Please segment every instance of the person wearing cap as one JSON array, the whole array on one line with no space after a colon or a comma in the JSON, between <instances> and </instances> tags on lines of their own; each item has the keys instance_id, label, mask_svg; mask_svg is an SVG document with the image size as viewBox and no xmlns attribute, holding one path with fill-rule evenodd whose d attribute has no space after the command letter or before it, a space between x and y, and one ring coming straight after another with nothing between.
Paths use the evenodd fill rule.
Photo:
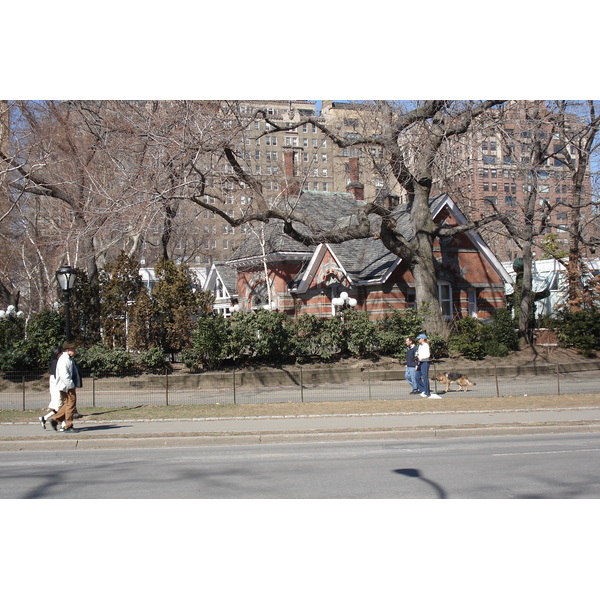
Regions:
<instances>
[{"instance_id":1,"label":"person wearing cap","mask_svg":"<svg viewBox=\"0 0 600 600\"><path fill-rule=\"evenodd\" d=\"M430 348L426 334L418 334L417 339L419 344L416 357L418 362L417 371L417 386L420 392L421 397L427 397L431 399L442 399L439 395L430 393L429 372L429 365L431 356L430 352Z\"/></svg>"},{"instance_id":2,"label":"person wearing cap","mask_svg":"<svg viewBox=\"0 0 600 600\"><path fill-rule=\"evenodd\" d=\"M63 345L63 351L58 360L56 367L56 384L60 392L63 403L57 413L47 421L56 432L59 424L64 418L65 423L61 430L67 433L71 433L75 432L73 425L73 415L76 408L76 387L82 387L82 380L77 366L74 360L76 352L76 346L72 343L67 343Z\"/></svg>"},{"instance_id":3,"label":"person wearing cap","mask_svg":"<svg viewBox=\"0 0 600 600\"><path fill-rule=\"evenodd\" d=\"M405 378L411 386L412 390L409 394L418 394L419 390L417 389L416 374L417 361L416 358L417 348L412 337L409 336L404 340L407 348L406 353L406 357Z\"/></svg>"}]
</instances>

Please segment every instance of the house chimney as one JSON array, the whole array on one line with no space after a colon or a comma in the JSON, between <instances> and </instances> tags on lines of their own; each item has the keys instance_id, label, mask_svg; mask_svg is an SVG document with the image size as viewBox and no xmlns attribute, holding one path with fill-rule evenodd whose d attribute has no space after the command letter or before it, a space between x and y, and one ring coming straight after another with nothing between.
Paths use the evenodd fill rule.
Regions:
<instances>
[{"instance_id":1,"label":"house chimney","mask_svg":"<svg viewBox=\"0 0 600 600\"><path fill-rule=\"evenodd\" d=\"M284 173L286 181L286 188L284 193L288 195L297 195L300 191L300 185L296 178L295 153L293 150L284 150Z\"/></svg>"},{"instance_id":2,"label":"house chimney","mask_svg":"<svg viewBox=\"0 0 600 600\"><path fill-rule=\"evenodd\" d=\"M349 159L349 171L350 181L346 187L346 190L354 195L355 199L360 201L364 201L364 185L360 182L359 177L359 165L357 156Z\"/></svg>"}]
</instances>

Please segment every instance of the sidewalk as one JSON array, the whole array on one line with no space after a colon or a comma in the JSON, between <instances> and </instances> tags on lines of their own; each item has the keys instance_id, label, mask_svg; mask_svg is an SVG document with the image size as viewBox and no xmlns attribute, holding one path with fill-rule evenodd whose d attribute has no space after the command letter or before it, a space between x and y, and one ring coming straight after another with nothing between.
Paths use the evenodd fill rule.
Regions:
<instances>
[{"instance_id":1,"label":"sidewalk","mask_svg":"<svg viewBox=\"0 0 600 600\"><path fill-rule=\"evenodd\" d=\"M19 450L33 450L48 451L82 449L182 447L189 446L315 441L335 441L369 439L393 439L451 437L535 433L590 432L600 430L600 408L581 407L565 409L503 410L477 411L449 411L410 413L399 412L362 415L340 415L277 417L213 418L182 420L142 420L96 421L86 423L84 418L75 422L77 434L66 434L42 429L39 423L13 424L0 424L0 451Z\"/></svg>"}]
</instances>

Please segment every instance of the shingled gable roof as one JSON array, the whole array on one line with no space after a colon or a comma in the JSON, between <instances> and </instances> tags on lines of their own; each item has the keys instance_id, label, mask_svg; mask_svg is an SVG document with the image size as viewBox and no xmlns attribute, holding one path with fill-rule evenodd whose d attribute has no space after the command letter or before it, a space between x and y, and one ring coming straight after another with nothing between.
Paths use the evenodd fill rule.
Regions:
<instances>
[{"instance_id":1,"label":"shingled gable roof","mask_svg":"<svg viewBox=\"0 0 600 600\"><path fill-rule=\"evenodd\" d=\"M275 260L283 255L290 257L296 255L300 260L310 258L316 248L316 245L307 246L287 236L283 231L284 224L279 220L272 220L262 227L260 223L255 226L256 233L250 232L227 264L234 266L263 260L263 256L267 255L267 260ZM298 202L299 206L303 213L313 216L316 226L327 232L334 231L347 223L351 219L357 208L357 203L352 194L332 192L307 192L302 193ZM295 224L299 231L305 233L310 232L301 225ZM264 236L264 255L261 242Z\"/></svg>"},{"instance_id":2,"label":"shingled gable roof","mask_svg":"<svg viewBox=\"0 0 600 600\"><path fill-rule=\"evenodd\" d=\"M283 223L276 221L265 226L265 253L269 261L297 256L308 261L307 266L298 273L290 285L292 291L303 293L308 287L326 251L330 251L340 268L354 285L377 285L385 282L401 261L399 257L390 253L380 240L371 238L347 241L339 244L330 243L307 247L283 234ZM350 223L358 206L366 204L345 193L331 193L305 192L300 196L298 208L310 215L317 215L320 228L325 231L333 231ZM262 258L263 254L257 237L251 234L228 264L241 264ZM466 218L447 194L442 194L430 200L430 210L435 220L445 206L459 224L466 222ZM502 265L477 233L470 231L467 234L477 249L485 256L505 281L510 282L511 278ZM408 205L403 203L394 209L393 216L397 223L397 229L408 241L413 238ZM372 214L369 218L376 224L379 218Z\"/></svg>"},{"instance_id":3,"label":"shingled gable roof","mask_svg":"<svg viewBox=\"0 0 600 600\"><path fill-rule=\"evenodd\" d=\"M216 290L216 280L220 279L229 297L237 297L237 272L232 268L221 263L214 263L211 267L206 279L205 289L213 291Z\"/></svg>"}]
</instances>

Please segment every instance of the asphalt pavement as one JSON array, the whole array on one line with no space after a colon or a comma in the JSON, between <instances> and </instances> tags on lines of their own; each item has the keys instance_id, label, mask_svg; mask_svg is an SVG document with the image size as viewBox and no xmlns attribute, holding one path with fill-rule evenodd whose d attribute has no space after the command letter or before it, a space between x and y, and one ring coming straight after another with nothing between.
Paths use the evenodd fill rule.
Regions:
<instances>
[{"instance_id":1,"label":"asphalt pavement","mask_svg":"<svg viewBox=\"0 0 600 600\"><path fill-rule=\"evenodd\" d=\"M0 450L44 450L140 447L179 447L204 445L343 440L356 439L385 439L424 438L543 433L587 432L600 431L600 408L583 407L560 409L465 411L436 411L416 413L404 413L400 412L373 414L277 417L205 418L181 420L122 420L85 422L85 418L75 422L76 433L64 433L42 428L39 423L0 424Z\"/></svg>"}]
</instances>

